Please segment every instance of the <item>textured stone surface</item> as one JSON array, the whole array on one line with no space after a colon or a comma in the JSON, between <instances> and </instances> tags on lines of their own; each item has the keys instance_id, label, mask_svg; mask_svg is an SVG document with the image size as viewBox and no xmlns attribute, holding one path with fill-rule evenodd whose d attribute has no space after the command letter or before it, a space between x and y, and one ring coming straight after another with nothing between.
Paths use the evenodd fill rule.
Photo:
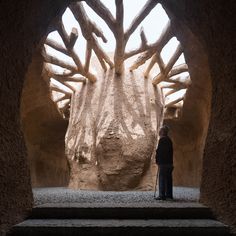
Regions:
<instances>
[{"instance_id":1,"label":"textured stone surface","mask_svg":"<svg viewBox=\"0 0 236 236\"><path fill-rule=\"evenodd\" d=\"M153 186L153 181L150 170L151 162L151 158L155 149L157 140L157 131L162 119L162 100L160 92L157 87L153 87L151 81L144 79L141 72L127 73L122 77L118 77L114 75L114 71L110 70L104 77L101 73L98 80L95 84L88 83L82 87L80 91L74 96L71 107L71 114L66 139L66 152L71 168L71 172L70 187L77 189L125 190L130 189L152 190Z\"/></svg>"},{"instance_id":2,"label":"textured stone surface","mask_svg":"<svg viewBox=\"0 0 236 236\"><path fill-rule=\"evenodd\" d=\"M206 0L195 1L191 0L162 0L163 5L172 13L172 18L177 17L181 22L186 24L203 45L208 58L212 85L211 115L208 134L204 153L201 191L202 201L210 205L223 219L235 224L236 214L235 184L236 174L235 168L236 164L235 150L236 136L235 132L236 120L235 106L236 98L234 91L236 87L235 72L235 29L235 11L236 5L234 0L225 1L221 0L214 1ZM1 35L0 40L1 45L0 52L1 57L0 76L0 105L1 109L0 128L0 164L1 168L0 175L0 199L1 229L15 222L24 216L23 212L31 207L32 201L30 178L28 166L26 159L26 150L24 145L23 136L20 130L20 97L27 68L30 64L32 52L46 33L49 23L66 5L68 1L27 1L1 1L0 6L1 23L0 28Z\"/></svg>"},{"instance_id":3,"label":"textured stone surface","mask_svg":"<svg viewBox=\"0 0 236 236\"><path fill-rule=\"evenodd\" d=\"M67 160L65 156L65 145L64 140L68 122L62 118L50 97L49 86L42 76L43 64L43 59L38 49L34 54L32 62L28 69L25 79L21 102L21 112L22 130L23 130L27 148L27 152L30 165L32 187L36 187L45 186L43 187L58 186L67 186L68 182L69 173Z\"/></svg>"},{"instance_id":4,"label":"textured stone surface","mask_svg":"<svg viewBox=\"0 0 236 236\"><path fill-rule=\"evenodd\" d=\"M196 220L183 220L174 219L170 220L150 219L145 220L135 219L118 220L116 219L101 219L97 220L85 219L78 219L62 220L52 219L42 220L36 219L38 220L28 220L16 226L13 235L44 235L48 234L53 235L75 235L79 234L88 235L137 235L141 236L146 235L153 235L155 234L172 236L183 235L191 235L195 236L200 235L206 236L211 235L223 236L229 235L228 231L225 225L219 222L212 220L204 220L200 219Z\"/></svg>"},{"instance_id":5,"label":"textured stone surface","mask_svg":"<svg viewBox=\"0 0 236 236\"><path fill-rule=\"evenodd\" d=\"M1 22L0 25L0 43L2 46L0 50L1 59L0 60L0 105L1 109L0 128L0 164L1 168L0 173L0 233L11 224L18 222L26 215L26 211L31 209L33 200L30 179L29 165L26 156L26 149L20 123L20 104L21 94L23 87L24 78L31 60L32 53L38 44L40 39L46 34L47 27L52 18L62 10L63 6L63 1L58 1L58 6L54 5L54 1L48 1L2 2L1 0L0 7Z\"/></svg>"},{"instance_id":6,"label":"textured stone surface","mask_svg":"<svg viewBox=\"0 0 236 236\"><path fill-rule=\"evenodd\" d=\"M165 235L190 235L200 235L228 235L228 230L226 226L219 222L214 221L211 211L206 207L196 202L176 201L157 201L153 199L153 192L117 192L85 191L76 191L69 189L56 188L55 190L60 198L60 203L55 203L58 199L52 197L46 189L35 189L34 194L43 200L42 197L47 195L50 197L46 199L48 203L34 207L31 218L13 228L14 235L24 234L25 235L31 234L38 235L46 234L61 235L72 235L78 233L93 235L119 235L123 234L136 235L150 235L161 233ZM185 188L177 188L178 192L189 196L189 193L193 192L198 193L197 189ZM68 194L75 195L79 192L76 202L69 201L63 202L68 198ZM81 194L87 197L85 199L81 198ZM39 192L44 193L43 196L38 195ZM66 233L62 231L66 229ZM152 197L152 199L146 196Z\"/></svg>"},{"instance_id":7,"label":"textured stone surface","mask_svg":"<svg viewBox=\"0 0 236 236\"><path fill-rule=\"evenodd\" d=\"M28 220L18 225L19 226L24 227L24 226L28 227L32 226L53 227L86 227L90 226L117 227L126 227L130 226L139 227L149 227L153 226L160 227L167 227L174 230L175 227L182 227L186 228L191 227L200 227L198 228L207 227L216 227L220 229L220 227L224 227L225 226L221 223L216 221L210 220L158 220L158 221L153 219L145 220L108 220L104 221L103 219L99 220L89 220L91 219L84 220L76 219L64 220L49 219L45 220Z\"/></svg>"},{"instance_id":8,"label":"textured stone surface","mask_svg":"<svg viewBox=\"0 0 236 236\"><path fill-rule=\"evenodd\" d=\"M188 65L191 78L191 84L187 90L182 111L179 119L166 119L165 122L170 128L170 135L172 138L174 146L174 184L177 186L193 186L197 187L200 186L202 169L202 159L208 127L210 114L211 92L211 79L209 69L208 59L205 51L199 41L187 27L179 22L176 18L173 24L174 24L175 33L177 37L181 42L184 48L185 59Z\"/></svg>"},{"instance_id":9,"label":"textured stone surface","mask_svg":"<svg viewBox=\"0 0 236 236\"><path fill-rule=\"evenodd\" d=\"M184 192L189 196L183 196L183 199L176 199L173 201L157 201L152 198L153 194L152 192L133 192L135 193L127 192L116 192L110 193L106 192L97 194L96 192L88 191L83 193L84 196L87 195L87 200L83 199L78 196L77 202L69 202L64 200L68 197L61 195L61 202L57 203L53 202L45 203L41 205L34 206L33 210L30 216L31 219L114 219L114 215L116 219L215 219L210 209L200 203L191 201L189 195L190 189L184 189ZM49 198L46 200L56 201L56 199ZM126 196L129 201L124 201ZM111 200L108 200L108 196ZM102 199L105 198L105 201Z\"/></svg>"},{"instance_id":10,"label":"textured stone surface","mask_svg":"<svg viewBox=\"0 0 236 236\"><path fill-rule=\"evenodd\" d=\"M212 87L211 113L208 133L206 141L203 159L203 166L201 186L201 200L210 206L220 215L229 222L236 225L236 152L235 138L236 116L235 107L236 101L235 90L236 86L235 73L235 61L236 55L235 30L236 18L234 13L236 9L236 2L231 0L226 3L221 0L212 3L212 1L183 1L177 4L170 0L163 4L181 21L187 24L203 45L208 58Z\"/></svg>"}]
</instances>

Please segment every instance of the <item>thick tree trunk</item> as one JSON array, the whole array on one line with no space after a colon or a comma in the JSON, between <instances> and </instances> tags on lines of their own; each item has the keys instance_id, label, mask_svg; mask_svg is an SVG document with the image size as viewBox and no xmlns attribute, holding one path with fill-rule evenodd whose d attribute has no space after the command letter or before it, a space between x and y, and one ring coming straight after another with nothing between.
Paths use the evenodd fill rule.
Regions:
<instances>
[{"instance_id":1,"label":"thick tree trunk","mask_svg":"<svg viewBox=\"0 0 236 236\"><path fill-rule=\"evenodd\" d=\"M138 71L134 73L127 72L122 76L116 77L113 70L110 70L95 83L88 83L83 85L82 89L72 97L71 108L71 115L66 136L66 154L70 164L71 170L70 187L75 188L109 190L121 190L134 189L149 190L153 188L153 182L150 170L151 164L151 159L156 146L157 138L157 131L162 120L163 104L160 91L157 86L153 86L151 80L144 79Z\"/></svg>"}]
</instances>

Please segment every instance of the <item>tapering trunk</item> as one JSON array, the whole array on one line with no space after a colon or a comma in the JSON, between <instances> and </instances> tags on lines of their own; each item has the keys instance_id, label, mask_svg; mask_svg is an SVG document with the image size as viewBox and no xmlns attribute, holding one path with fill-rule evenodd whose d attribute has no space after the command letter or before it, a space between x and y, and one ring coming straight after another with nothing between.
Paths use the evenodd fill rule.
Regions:
<instances>
[{"instance_id":1,"label":"tapering trunk","mask_svg":"<svg viewBox=\"0 0 236 236\"><path fill-rule=\"evenodd\" d=\"M71 171L70 187L75 188L109 190L126 190L130 189L151 190L153 187L153 181L150 169L152 163L151 159L156 146L157 138L157 131L162 120L163 106L160 92L157 86L153 86L151 80L146 80L142 78L142 73L138 71L134 73L127 72L117 78L114 71L109 71L95 83L88 83L83 85L82 89L72 97L71 108L71 115L66 137L66 154L70 163Z\"/></svg>"}]
</instances>

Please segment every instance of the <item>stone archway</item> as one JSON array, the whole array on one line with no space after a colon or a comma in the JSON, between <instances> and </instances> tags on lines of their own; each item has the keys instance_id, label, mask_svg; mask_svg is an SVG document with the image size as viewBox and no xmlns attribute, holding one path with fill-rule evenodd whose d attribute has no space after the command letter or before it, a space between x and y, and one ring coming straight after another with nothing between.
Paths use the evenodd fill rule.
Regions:
<instances>
[{"instance_id":1,"label":"stone archway","mask_svg":"<svg viewBox=\"0 0 236 236\"><path fill-rule=\"evenodd\" d=\"M235 5L233 0L226 4L219 2L212 7L211 1L181 1L176 2L162 0L163 5L173 13L180 21L185 22L198 38L203 45L209 59L210 72L212 79L212 106L209 130L203 164L203 179L201 187L202 201L210 205L230 222L235 224L235 208L236 204L234 186L235 173L234 169L235 163L235 117L234 108L236 101L236 95L228 92L235 88L234 71L234 60L235 52L230 33L234 26L233 15ZM2 50L1 67L1 89L0 98L2 115L1 120L1 160L1 210L2 216L1 225L11 224L22 217L25 210L31 208L32 198L29 173L26 161L26 154L23 137L20 130L19 105L20 97L23 85L24 76L31 59L32 53L41 38L45 33L50 21L68 4L63 1L58 2L58 6L54 1L41 2L29 1L24 3L16 2L13 6L10 2L1 3L1 14L5 20L0 30L6 34L1 38ZM9 65L14 65L14 69L9 69ZM218 27L224 25L219 33ZM210 20L212 24L205 24Z\"/></svg>"},{"instance_id":2,"label":"stone archway","mask_svg":"<svg viewBox=\"0 0 236 236\"><path fill-rule=\"evenodd\" d=\"M72 115L66 141L67 151L67 155L71 164L72 176L71 186L75 187L90 188L98 188L96 177L93 181L85 179L92 179L98 167L92 167L91 163L89 164L91 156L97 156L90 151L96 146L93 139L88 135L89 131L91 136L97 128L93 122L97 121L99 123L93 110L96 105L96 101L102 97L97 94L97 88L101 90L101 80L110 80L107 75L100 72L97 78L89 72L89 68L90 56L85 64L86 70L82 68L79 62L79 58L72 46L67 42L69 38L73 39L74 45L78 36L74 27L69 37L65 31L63 23L60 20L55 26L59 34L64 42L64 46L48 38L44 43L55 49L72 57L75 63L74 67L71 63L66 63L58 58L44 54L45 62L53 64L63 67L69 70L65 75L55 74L52 69L48 68L48 76L62 83L73 90L76 90L67 82L74 81L86 82L86 78L93 81L99 78L93 86L90 84L83 86L83 97L80 92L75 95L73 99L76 97L72 104L77 107L80 105L82 108L77 108L77 110L72 107ZM193 75L194 85L190 86L190 90L188 93L186 106L184 104L183 115L178 119L165 119L172 127L172 135L174 139L176 152L175 157L176 160L175 183L182 186L194 186L198 187L200 183L202 156L206 132L208 124L210 96L204 92L209 90L209 83L206 83L209 79L206 56L197 40L186 27L182 26L186 48L188 58L194 56L195 60L190 60L192 65L197 64L199 67L191 66L191 74ZM159 52L167 42L173 35L173 29L177 26L172 26L168 23L159 39L154 44L150 45L147 41L143 29L141 33L142 44L139 48L130 52L123 52L126 57L133 55L140 52L144 52L140 61L139 57L131 67L133 70L152 56L154 47ZM150 72L151 67L155 61L155 56L158 54L158 61L159 67L161 66L163 71L155 77L153 83L158 83L162 80L172 82L169 77L165 78L172 66L170 64L174 63L182 51L178 47L166 67L163 62L160 64L162 60L160 53L157 53L153 55L151 62L144 74L146 78ZM103 68L107 69L107 65L111 66L113 63L102 49L99 49L97 40L95 46L91 44L91 40L86 42L90 49L93 48ZM84 10L83 5L78 3L71 6L76 18L78 13L78 8L80 14L85 14L85 19L89 19ZM177 74L187 70L184 64L179 67L173 68L170 73ZM136 20L141 16L144 18L143 12L155 6L156 2L154 5L147 4L138 16ZM173 84L174 92L180 88L185 88L186 84L179 83ZM86 26L84 19L79 23L83 25L82 33L85 37L89 38L88 34L85 34ZM69 102L68 91L64 96L58 99L59 102L64 98L68 100L63 109L64 111ZM196 97L199 91L202 95L199 100L199 105L194 104L194 96ZM88 29L96 29L97 34L104 37L103 33L98 30L97 26L93 24L89 21L93 26ZM85 77L81 78L72 77L77 72ZM175 113L177 107L168 105L168 111L172 109ZM143 181L151 188L151 179ZM76 166L81 165L87 170L82 174L84 170L80 168L76 170ZM52 89L56 91L61 91L63 90L53 85ZM125 73L126 77L124 80L130 80L128 73ZM83 112L93 117L94 121L91 123L91 117L87 115L83 115ZM93 90L95 99L88 90ZM187 134L187 130L192 130L191 135ZM124 186L116 187L124 189L126 184L123 182ZM143 156L150 156L150 154L143 153ZM205 82L203 84L200 78L204 78ZM77 141L74 142L73 139L80 140L81 144ZM110 73L110 77L114 76L111 70ZM195 48L189 48L190 43ZM150 148L150 153L152 153L154 148ZM140 92L140 99L144 101L141 94ZM120 54L120 61L125 60L123 59ZM133 74L133 78L137 77L137 74ZM145 83L149 85L149 78ZM140 83L139 79L135 79L136 82ZM108 186L103 186L104 189L108 189ZM117 40L122 40L121 35ZM109 90L109 86L103 85ZM85 129L79 129L82 125ZM91 89L86 88L91 85ZM97 87L95 91L92 87ZM84 95L89 98L84 99ZM87 105L85 107L83 99ZM131 103L128 108L132 108ZM98 106L103 110L103 106ZM109 114L108 107L106 113ZM104 10L103 14L108 13ZM80 101L78 105L76 100ZM105 161L102 166L105 167ZM105 171L111 172L110 169ZM121 170L119 170L120 174L122 175ZM123 78L115 78L119 80ZM145 86L137 86L140 88ZM124 92L122 96L126 96ZM137 95L133 95L137 99ZM143 175L142 171L138 171ZM107 82L102 82L104 85ZM118 99L116 104L119 104ZM78 184L80 181L82 185ZM154 101L157 99L151 99ZM185 129L185 133L182 131Z\"/></svg>"}]
</instances>

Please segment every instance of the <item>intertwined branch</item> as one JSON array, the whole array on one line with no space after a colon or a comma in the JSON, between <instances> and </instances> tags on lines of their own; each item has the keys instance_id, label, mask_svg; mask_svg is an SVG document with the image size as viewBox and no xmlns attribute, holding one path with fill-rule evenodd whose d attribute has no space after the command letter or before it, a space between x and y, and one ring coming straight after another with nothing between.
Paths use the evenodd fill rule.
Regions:
<instances>
[{"instance_id":1,"label":"intertwined branch","mask_svg":"<svg viewBox=\"0 0 236 236\"><path fill-rule=\"evenodd\" d=\"M147 69L144 76L148 77L151 69L154 65L156 63L159 65L160 73L155 76L151 82L155 85L159 84L162 82L169 82L165 85L162 85L161 88L164 89L169 89L169 90L166 94L165 92L165 97L167 97L183 89L187 89L191 82L189 75L185 76L184 80L180 75L180 74L184 72L188 72L188 67L186 63L176 66L174 66L174 65L182 53L183 51L181 45L179 44L176 49L176 50L166 65L165 65L160 54L154 54ZM172 101L165 104L166 107L171 107L180 102L184 100L184 95L180 97L178 97Z\"/></svg>"},{"instance_id":2,"label":"intertwined branch","mask_svg":"<svg viewBox=\"0 0 236 236\"><path fill-rule=\"evenodd\" d=\"M139 56L130 68L131 72L144 64L150 59L149 63L144 74L145 77L148 78L153 67L157 63L161 72L152 79L154 85L164 82L169 82L169 84L162 87L171 89L166 93L166 97L180 90L188 87L190 83L190 78L186 78L184 81L171 78L189 70L186 64L173 67L183 51L180 44L166 65L163 61L160 53L169 40L174 36L170 22L168 22L161 35L154 43L148 44L144 30L141 26L140 35L141 43L139 47L130 51L126 51L126 46L130 37L154 7L158 4L158 0L148 0L146 4L136 16L126 31L124 29L124 11L123 0L115 0L116 8L115 18L108 8L99 0L84 0L88 6L94 10L96 14L103 19L115 37L116 43L113 62L99 44L97 38L101 38L105 44L107 40L101 29L90 19L85 10L82 1L78 2L73 2L69 7L80 27L83 36L86 40L86 48L85 61L84 66L75 51L74 46L78 37L78 31L74 27L68 36L61 19L57 25L57 30L63 41L63 45L51 39L46 39L45 44L73 59L73 63L66 62L53 56L48 55L43 51L45 62L62 67L67 71L66 74L59 75L47 68L48 77L55 79L69 89L72 93L76 90L69 82L86 82L87 79L92 82L96 82L96 76L90 72L90 62L92 53L94 53L104 71L112 67L118 75L123 73L125 60L138 54ZM58 102L68 98L69 92L57 87L52 86L51 90L63 92L64 96L56 101ZM183 97L178 99L165 106L171 106L184 99Z\"/></svg>"},{"instance_id":3,"label":"intertwined branch","mask_svg":"<svg viewBox=\"0 0 236 236\"><path fill-rule=\"evenodd\" d=\"M130 57L138 54L148 47L146 44L145 47L142 42L142 49L141 48L131 52L126 53L125 48L130 37L140 24L156 5L157 5L158 1L154 0L149 0L140 12L134 19L131 24L125 32L124 31L123 20L124 22L124 13L123 0L115 0L116 6L116 18L114 18L108 8L99 0L85 0L86 3L104 20L110 29L113 33L116 40L116 46L114 56L114 65L116 74L122 74L124 67L124 61ZM141 37L143 43L145 37L142 31ZM155 47L157 45L152 45L151 48ZM80 3L76 4L79 5Z\"/></svg>"}]
</instances>

